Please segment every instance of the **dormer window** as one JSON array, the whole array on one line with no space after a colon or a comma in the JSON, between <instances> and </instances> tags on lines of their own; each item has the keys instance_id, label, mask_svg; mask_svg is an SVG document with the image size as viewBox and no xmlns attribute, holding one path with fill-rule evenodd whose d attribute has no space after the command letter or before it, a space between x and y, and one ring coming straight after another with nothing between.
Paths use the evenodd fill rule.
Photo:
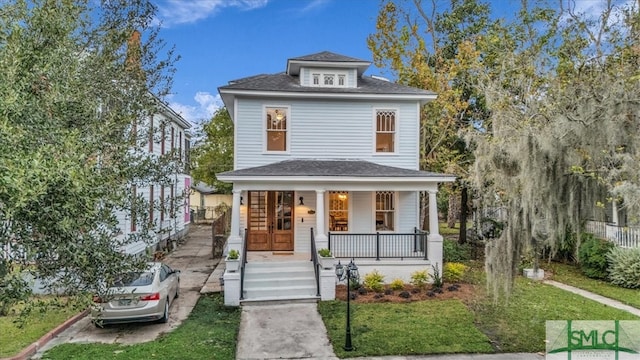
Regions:
<instances>
[{"instance_id":1,"label":"dormer window","mask_svg":"<svg viewBox=\"0 0 640 360\"><path fill-rule=\"evenodd\" d=\"M347 71L332 69L309 69L307 74L310 74L310 77L304 78L302 86L327 87L347 87L348 83L347 79L348 75Z\"/></svg>"},{"instance_id":2,"label":"dormer window","mask_svg":"<svg viewBox=\"0 0 640 360\"><path fill-rule=\"evenodd\" d=\"M334 79L335 75L331 74L325 74L324 77L324 85L327 86L333 86L334 84Z\"/></svg>"}]
</instances>

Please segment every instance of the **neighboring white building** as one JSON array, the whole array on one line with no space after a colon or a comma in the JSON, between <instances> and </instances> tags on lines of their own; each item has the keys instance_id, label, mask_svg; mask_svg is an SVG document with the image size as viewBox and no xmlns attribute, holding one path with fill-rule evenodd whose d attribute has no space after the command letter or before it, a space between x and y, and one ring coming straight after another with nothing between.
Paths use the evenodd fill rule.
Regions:
<instances>
[{"instance_id":1,"label":"neighboring white building","mask_svg":"<svg viewBox=\"0 0 640 360\"><path fill-rule=\"evenodd\" d=\"M324 270L315 285L276 287L277 279L270 279L274 289L262 291L269 285L259 281L253 273L270 271L289 262L292 268L289 274L281 273L280 278L291 278L310 270L311 277L318 273L309 262L313 248L330 248L334 256L345 262L354 257L362 275L376 268L386 275L388 281L400 276L408 282L410 272L442 263L442 237L438 234L437 213L435 206L429 210L430 228L435 230L428 236L419 230L419 191L428 191L430 204L435 204L438 183L454 181L454 176L419 171L420 116L423 105L437 97L434 93L393 83L380 78L362 75L371 62L327 52L288 59L286 72L270 75L259 75L230 82L218 89L234 123L234 170L216 175L219 180L233 183L233 213L228 248L249 251L243 285L239 273L227 271L225 275L225 302L232 306L243 300L279 299L309 297L330 299L335 288L334 270ZM251 260L252 256L264 257L272 253L278 254L280 261L267 264ZM295 261L306 257L306 263Z\"/></svg>"},{"instance_id":2,"label":"neighboring white building","mask_svg":"<svg viewBox=\"0 0 640 360\"><path fill-rule=\"evenodd\" d=\"M190 135L188 131L191 126L187 121L165 104L159 101L161 111L139 122L137 131L148 136L148 140L146 145L136 149L154 158L176 151L182 164L179 171L166 175L172 180L170 185L162 186L158 183L143 187L137 187L132 190L137 196L141 196L149 202L149 206L146 217L150 223L154 224L152 232L155 242L149 244L142 240L126 246L123 251L129 254L142 254L148 250L153 251L164 249L169 239L175 240L184 236L188 230L190 219L189 194L191 183L191 178L188 170L190 146ZM120 236L126 236L141 231L142 227L132 220L131 211L117 213L120 228L122 232ZM177 208L176 212L172 214L170 208Z\"/></svg>"}]
</instances>

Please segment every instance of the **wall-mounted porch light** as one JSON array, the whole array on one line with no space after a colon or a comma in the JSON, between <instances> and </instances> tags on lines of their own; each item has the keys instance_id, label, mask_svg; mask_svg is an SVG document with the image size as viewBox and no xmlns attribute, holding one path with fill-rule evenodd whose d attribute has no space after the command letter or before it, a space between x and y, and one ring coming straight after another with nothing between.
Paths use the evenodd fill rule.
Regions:
<instances>
[{"instance_id":1,"label":"wall-mounted porch light","mask_svg":"<svg viewBox=\"0 0 640 360\"><path fill-rule=\"evenodd\" d=\"M299 198L299 204L300 206L304 206L303 198L301 195Z\"/></svg>"},{"instance_id":2,"label":"wall-mounted porch light","mask_svg":"<svg viewBox=\"0 0 640 360\"><path fill-rule=\"evenodd\" d=\"M243 205L243 198L241 195L240 200L240 205Z\"/></svg>"}]
</instances>

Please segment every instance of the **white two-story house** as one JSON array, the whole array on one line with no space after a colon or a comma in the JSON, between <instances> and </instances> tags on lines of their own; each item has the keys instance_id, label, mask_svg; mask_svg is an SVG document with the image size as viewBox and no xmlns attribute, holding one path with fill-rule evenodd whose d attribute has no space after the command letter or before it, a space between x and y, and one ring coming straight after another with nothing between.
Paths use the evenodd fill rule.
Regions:
<instances>
[{"instance_id":1,"label":"white two-story house","mask_svg":"<svg viewBox=\"0 0 640 360\"><path fill-rule=\"evenodd\" d=\"M419 192L429 192L429 204L435 204L438 183L454 181L453 176L419 170L419 125L422 106L437 96L432 92L393 83L384 79L363 75L371 62L328 52L288 59L285 73L258 75L233 81L218 89L234 123L234 171L217 174L219 180L233 183L232 226L227 248L241 250L243 267L237 272L225 272L225 302L233 306L241 301L311 297L330 299L335 297L335 275L333 269L314 268L314 253L320 248L329 248L334 256L343 263L353 258L363 274L377 268L390 281L398 276L408 282L411 271L442 264L442 238L438 233L436 206L429 209L430 234L420 231Z\"/></svg>"},{"instance_id":2,"label":"white two-story house","mask_svg":"<svg viewBox=\"0 0 640 360\"><path fill-rule=\"evenodd\" d=\"M134 127L139 138L137 142L139 146L132 150L153 161L161 161L162 157L174 156L174 166L168 167L167 173L162 174L162 180L131 188L132 195L144 199L148 209L137 217L133 210L119 211L116 214L120 231L119 238L130 236L142 231L148 231L152 242L140 240L127 244L122 250L125 254L142 255L165 249L170 241L177 240L185 235L191 222L190 215L189 196L191 181L188 168L190 147L190 135L188 131L191 127L190 123L163 102L157 99L158 111L154 114L138 121ZM142 227L142 221L150 225Z\"/></svg>"}]
</instances>

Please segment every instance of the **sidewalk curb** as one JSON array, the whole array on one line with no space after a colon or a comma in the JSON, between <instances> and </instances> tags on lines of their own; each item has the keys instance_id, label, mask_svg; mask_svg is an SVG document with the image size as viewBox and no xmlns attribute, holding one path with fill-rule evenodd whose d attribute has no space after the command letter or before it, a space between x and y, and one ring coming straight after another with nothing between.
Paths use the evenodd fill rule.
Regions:
<instances>
[{"instance_id":1,"label":"sidewalk curb","mask_svg":"<svg viewBox=\"0 0 640 360\"><path fill-rule=\"evenodd\" d=\"M44 346L52 339L84 317L89 313L88 309L83 311L68 319L64 322L53 329L30 345L25 348L19 353L11 357L5 358L0 358L0 360L24 360L28 359L35 354L38 350Z\"/></svg>"}]
</instances>

